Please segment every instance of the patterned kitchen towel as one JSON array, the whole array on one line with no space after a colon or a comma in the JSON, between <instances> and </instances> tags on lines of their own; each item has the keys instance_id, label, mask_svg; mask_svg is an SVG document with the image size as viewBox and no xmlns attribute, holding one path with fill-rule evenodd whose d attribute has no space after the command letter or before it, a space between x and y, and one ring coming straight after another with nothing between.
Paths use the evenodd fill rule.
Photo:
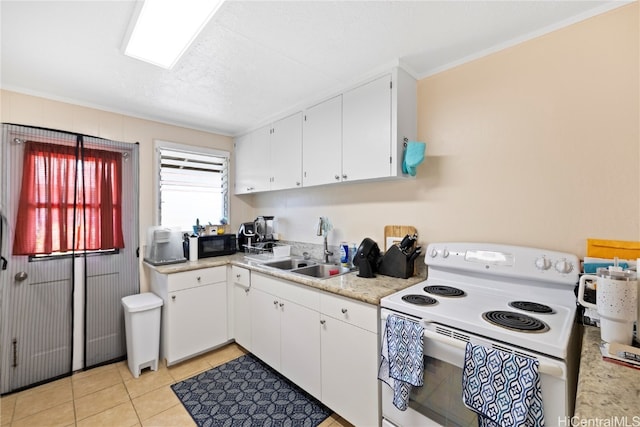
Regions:
<instances>
[{"instance_id":1,"label":"patterned kitchen towel","mask_svg":"<svg viewBox=\"0 0 640 427\"><path fill-rule=\"evenodd\" d=\"M423 359L423 335L424 329L419 323L394 315L389 315L386 321L381 350L381 361L378 378L390 386L394 391L393 403L399 409L403 411L407 409L410 394L412 386L422 386L424 370Z\"/></svg>"},{"instance_id":2,"label":"patterned kitchen towel","mask_svg":"<svg viewBox=\"0 0 640 427\"><path fill-rule=\"evenodd\" d=\"M463 403L470 409L477 413L480 427L490 426L511 427L541 427L545 426L540 378L538 371L540 363L536 360L481 346L477 346L467 343L466 347L462 382L463 394Z\"/></svg>"}]
</instances>

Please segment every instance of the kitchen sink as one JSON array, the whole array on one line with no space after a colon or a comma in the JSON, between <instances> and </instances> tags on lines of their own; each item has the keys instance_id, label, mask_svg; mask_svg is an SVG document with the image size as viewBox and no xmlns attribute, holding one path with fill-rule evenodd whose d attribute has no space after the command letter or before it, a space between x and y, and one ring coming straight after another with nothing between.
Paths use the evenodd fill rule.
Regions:
<instances>
[{"instance_id":1,"label":"kitchen sink","mask_svg":"<svg viewBox=\"0 0 640 427\"><path fill-rule=\"evenodd\" d=\"M266 262L262 264L263 266L275 268L283 270L291 270L301 268L305 268L310 266L314 266L317 264L315 261L300 259L290 258L292 259L288 259L276 261Z\"/></svg>"},{"instance_id":2,"label":"kitchen sink","mask_svg":"<svg viewBox=\"0 0 640 427\"><path fill-rule=\"evenodd\" d=\"M309 266L298 268L290 271L290 272L317 278L324 279L348 273L351 271L349 268L334 264L317 264Z\"/></svg>"}]
</instances>

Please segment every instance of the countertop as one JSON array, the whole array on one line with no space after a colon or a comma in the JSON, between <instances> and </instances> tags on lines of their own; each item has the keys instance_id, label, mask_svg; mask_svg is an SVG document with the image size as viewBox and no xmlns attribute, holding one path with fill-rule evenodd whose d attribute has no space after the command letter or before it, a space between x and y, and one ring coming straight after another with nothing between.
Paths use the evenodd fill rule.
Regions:
<instances>
[{"instance_id":1,"label":"countertop","mask_svg":"<svg viewBox=\"0 0 640 427\"><path fill-rule=\"evenodd\" d=\"M614 363L603 360L599 346L601 342L600 335L600 329L592 326L584 326L580 366L576 399L575 414L576 423L570 425L587 425L585 420L604 420L599 424L587 424L590 425L607 425L636 426L640 425L640 370L618 365ZM623 423L619 424L613 423L616 419Z\"/></svg>"},{"instance_id":2,"label":"countertop","mask_svg":"<svg viewBox=\"0 0 640 427\"><path fill-rule=\"evenodd\" d=\"M266 274L325 291L375 305L379 305L380 299L426 279L426 265L415 260L419 264L418 274L408 279L401 279L377 274L375 278L362 278L357 276L357 271L326 279L320 279L289 273L285 271L262 266L259 262L246 259L243 254L234 254L236 255L207 258L192 262L188 261L183 263L160 266L154 266L144 263L149 267L154 269L162 274L169 274L205 268L228 265L229 264L247 268L253 271Z\"/></svg>"}]
</instances>

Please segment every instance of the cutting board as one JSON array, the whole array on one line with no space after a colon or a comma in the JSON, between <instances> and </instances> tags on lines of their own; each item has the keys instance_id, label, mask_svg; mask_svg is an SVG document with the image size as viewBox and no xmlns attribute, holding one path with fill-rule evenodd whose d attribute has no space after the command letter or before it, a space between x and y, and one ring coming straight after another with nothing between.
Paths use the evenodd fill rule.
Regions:
<instances>
[{"instance_id":1,"label":"cutting board","mask_svg":"<svg viewBox=\"0 0 640 427\"><path fill-rule=\"evenodd\" d=\"M412 226L398 225L386 225L384 229L384 251L385 251L394 244L399 244L404 237L408 234L410 235L417 234L416 228Z\"/></svg>"}]
</instances>

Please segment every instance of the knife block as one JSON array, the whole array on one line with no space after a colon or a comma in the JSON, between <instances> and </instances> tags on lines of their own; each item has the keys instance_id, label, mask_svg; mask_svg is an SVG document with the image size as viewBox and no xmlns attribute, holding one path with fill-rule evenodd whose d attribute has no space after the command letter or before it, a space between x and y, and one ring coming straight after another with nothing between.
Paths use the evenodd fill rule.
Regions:
<instances>
[{"instance_id":1,"label":"knife block","mask_svg":"<svg viewBox=\"0 0 640 427\"><path fill-rule=\"evenodd\" d=\"M393 277L406 279L413 276L414 268L414 261L409 261L406 255L401 251L397 245L392 245L387 251L382 258L378 269L378 273L384 275Z\"/></svg>"}]
</instances>

